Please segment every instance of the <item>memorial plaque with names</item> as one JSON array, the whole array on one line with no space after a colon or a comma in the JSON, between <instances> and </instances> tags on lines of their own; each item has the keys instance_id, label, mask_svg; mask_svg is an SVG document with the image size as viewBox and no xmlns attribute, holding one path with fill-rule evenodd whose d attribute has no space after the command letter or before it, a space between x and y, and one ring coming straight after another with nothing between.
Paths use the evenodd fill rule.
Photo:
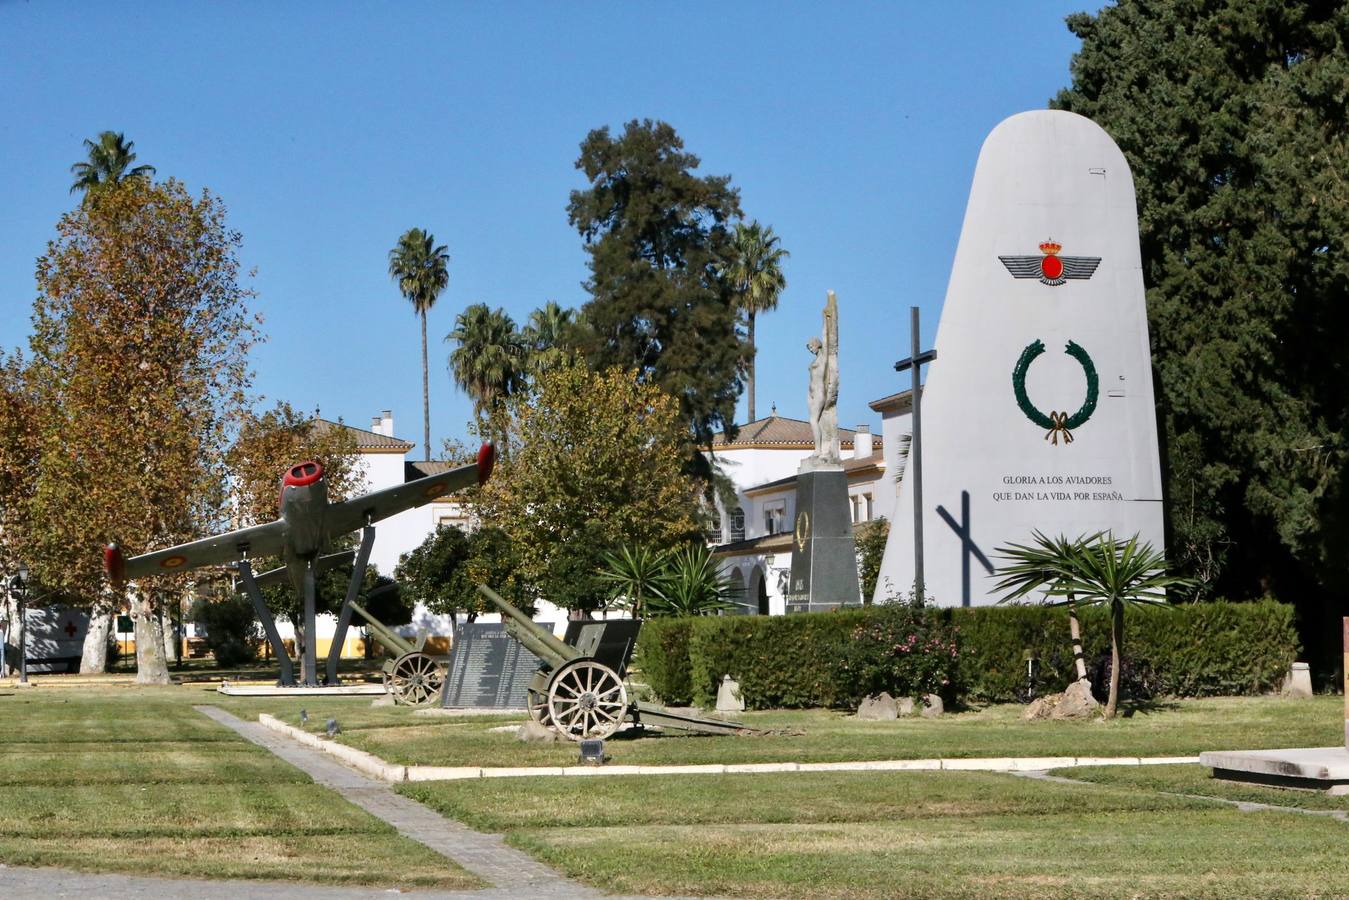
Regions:
<instances>
[{"instance_id":1,"label":"memorial plaque with names","mask_svg":"<svg viewBox=\"0 0 1349 900\"><path fill-rule=\"evenodd\" d=\"M503 624L466 623L456 627L454 643L448 673L442 693L442 707L460 709L523 709L526 705L526 687L541 661L509 636ZM536 623L552 632L552 623Z\"/></svg>"}]
</instances>

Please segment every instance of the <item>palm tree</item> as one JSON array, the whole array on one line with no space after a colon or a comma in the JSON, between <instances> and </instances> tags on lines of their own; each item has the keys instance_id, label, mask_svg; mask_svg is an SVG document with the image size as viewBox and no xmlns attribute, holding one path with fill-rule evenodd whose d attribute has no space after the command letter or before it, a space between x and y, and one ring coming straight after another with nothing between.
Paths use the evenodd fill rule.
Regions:
<instances>
[{"instance_id":1,"label":"palm tree","mask_svg":"<svg viewBox=\"0 0 1349 900\"><path fill-rule=\"evenodd\" d=\"M1037 549L1014 546L999 549L1004 556L1035 564L1024 552L1029 549L1041 556L1049 596L1071 597L1079 604L1108 606L1111 619L1111 670L1108 699L1104 714L1107 719L1114 717L1117 709L1123 639L1125 606L1129 604L1168 606L1165 593L1166 588L1187 586L1192 583L1189 579L1165 575L1165 555L1135 535L1126 540L1118 540L1109 531L1076 540L1047 541L1037 534L1042 543Z\"/></svg>"},{"instance_id":2,"label":"palm tree","mask_svg":"<svg viewBox=\"0 0 1349 900\"><path fill-rule=\"evenodd\" d=\"M755 322L757 313L775 309L780 295L787 285L780 265L790 254L780 246L771 226L761 226L756 220L746 225L740 222L736 225L732 243L731 256L724 271L735 292L737 306L745 312L747 323L747 338L750 349L747 385L748 421L755 421Z\"/></svg>"},{"instance_id":3,"label":"palm tree","mask_svg":"<svg viewBox=\"0 0 1349 900\"><path fill-rule=\"evenodd\" d=\"M403 234L389 254L389 275L396 281L403 296L412 303L415 311L420 316L423 378L425 460L430 460L429 390L427 339L427 314L447 285L449 256L445 246L436 246L434 236L417 228L412 228Z\"/></svg>"},{"instance_id":4,"label":"palm tree","mask_svg":"<svg viewBox=\"0 0 1349 900\"><path fill-rule=\"evenodd\" d=\"M444 339L458 344L449 355L449 366L454 382L473 399L475 415L482 421L488 421L497 410L501 401L517 391L524 382L525 344L511 317L502 309L490 310L486 304L479 303L470 306L457 316L455 329Z\"/></svg>"},{"instance_id":5,"label":"palm tree","mask_svg":"<svg viewBox=\"0 0 1349 900\"><path fill-rule=\"evenodd\" d=\"M720 570L720 564L706 544L694 542L665 556L663 570L654 580L652 595L645 605L650 616L695 616L733 610L742 593Z\"/></svg>"},{"instance_id":6,"label":"palm tree","mask_svg":"<svg viewBox=\"0 0 1349 900\"><path fill-rule=\"evenodd\" d=\"M547 371L557 366L567 353L567 332L576 322L575 310L562 308L556 301L548 300L544 306L532 312L521 336L528 354L528 368L533 373Z\"/></svg>"},{"instance_id":7,"label":"palm tree","mask_svg":"<svg viewBox=\"0 0 1349 900\"><path fill-rule=\"evenodd\" d=\"M1018 601L1036 590L1050 591L1045 585L1057 586L1069 578L1065 561L1071 554L1073 543L1065 537L1050 538L1038 531L1033 532L1033 543L1028 545L1014 544L999 549L1003 557L1013 561L1010 565L999 567L998 572L1003 578L994 588L995 592L1010 591L998 603ZM1063 602L1068 611L1070 631L1077 681L1085 681L1087 677L1075 596L1069 592Z\"/></svg>"},{"instance_id":8,"label":"palm tree","mask_svg":"<svg viewBox=\"0 0 1349 900\"><path fill-rule=\"evenodd\" d=\"M157 171L150 165L130 166L135 161L134 142L126 142L123 134L111 131L105 131L100 134L97 142L87 139L83 142L88 154L88 160L73 164L70 171L77 177L69 190L71 194L81 190L88 196L109 185L114 185L130 178L147 178Z\"/></svg>"}]
</instances>

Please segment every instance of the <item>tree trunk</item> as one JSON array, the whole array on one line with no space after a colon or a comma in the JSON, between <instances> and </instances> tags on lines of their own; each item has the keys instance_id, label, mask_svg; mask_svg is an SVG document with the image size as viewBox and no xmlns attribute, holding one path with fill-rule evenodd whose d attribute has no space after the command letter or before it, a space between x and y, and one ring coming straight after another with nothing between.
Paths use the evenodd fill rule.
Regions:
<instances>
[{"instance_id":1,"label":"tree trunk","mask_svg":"<svg viewBox=\"0 0 1349 900\"><path fill-rule=\"evenodd\" d=\"M1087 675L1080 633L1080 625L1073 596L1069 595L1068 600L1068 611L1073 654L1075 667L1078 681L1087 681Z\"/></svg>"},{"instance_id":2,"label":"tree trunk","mask_svg":"<svg viewBox=\"0 0 1349 900\"><path fill-rule=\"evenodd\" d=\"M747 312L747 336L750 353L747 375L747 392L748 414L747 422L752 422L756 420L755 390L755 360L756 356L755 341L755 313L752 309Z\"/></svg>"},{"instance_id":3,"label":"tree trunk","mask_svg":"<svg viewBox=\"0 0 1349 900\"><path fill-rule=\"evenodd\" d=\"M96 602L90 613L88 629L83 646L79 672L83 674L96 674L106 672L108 643L116 610L110 609L101 602Z\"/></svg>"},{"instance_id":4,"label":"tree trunk","mask_svg":"<svg viewBox=\"0 0 1349 900\"><path fill-rule=\"evenodd\" d=\"M133 596L131 607L135 630L137 667L136 684L169 684L170 680L164 653L164 639L158 605L137 591Z\"/></svg>"},{"instance_id":5,"label":"tree trunk","mask_svg":"<svg viewBox=\"0 0 1349 900\"><path fill-rule=\"evenodd\" d=\"M175 628L175 617L171 606L181 603L181 597L176 597L172 602L164 604L161 610L160 624L164 640L164 648L166 663L172 663L176 660L175 645L176 641Z\"/></svg>"},{"instance_id":6,"label":"tree trunk","mask_svg":"<svg viewBox=\"0 0 1349 900\"><path fill-rule=\"evenodd\" d=\"M429 462L431 458L430 445L428 356L427 343L427 322L426 311L424 308L421 312L421 336L423 373L424 427L424 460Z\"/></svg>"},{"instance_id":7,"label":"tree trunk","mask_svg":"<svg viewBox=\"0 0 1349 900\"><path fill-rule=\"evenodd\" d=\"M1116 602L1111 605L1111 672L1109 686L1108 700L1104 715L1107 720L1115 717L1118 703L1121 664L1122 642L1124 623L1124 608L1122 603Z\"/></svg>"}]
</instances>

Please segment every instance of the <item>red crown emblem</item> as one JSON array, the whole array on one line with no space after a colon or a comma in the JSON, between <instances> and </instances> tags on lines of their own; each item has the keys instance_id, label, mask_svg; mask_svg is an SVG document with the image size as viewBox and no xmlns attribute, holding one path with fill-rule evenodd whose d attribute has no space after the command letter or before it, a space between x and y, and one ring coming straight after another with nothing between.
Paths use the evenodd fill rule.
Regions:
<instances>
[{"instance_id":1,"label":"red crown emblem","mask_svg":"<svg viewBox=\"0 0 1349 900\"><path fill-rule=\"evenodd\" d=\"M1097 257L1058 256L1063 245L1051 238L1037 244L1042 256L1000 256L999 259L1014 278L1034 278L1049 286L1059 286L1070 280L1090 280L1101 260Z\"/></svg>"}]
</instances>

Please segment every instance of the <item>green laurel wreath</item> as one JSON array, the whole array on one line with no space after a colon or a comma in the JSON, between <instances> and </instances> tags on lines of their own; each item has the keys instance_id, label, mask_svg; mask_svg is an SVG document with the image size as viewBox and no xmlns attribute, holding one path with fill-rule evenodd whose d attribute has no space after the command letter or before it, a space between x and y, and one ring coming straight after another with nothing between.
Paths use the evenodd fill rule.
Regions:
<instances>
[{"instance_id":1,"label":"green laurel wreath","mask_svg":"<svg viewBox=\"0 0 1349 900\"><path fill-rule=\"evenodd\" d=\"M1046 351L1042 341L1037 339L1023 350L1013 371L1012 382L1018 406L1031 422L1049 430L1045 437L1057 445L1059 436L1063 436L1065 444L1073 441L1071 431L1087 422L1096 409L1099 389L1099 378L1093 362L1088 353L1079 345L1071 340L1066 344L1065 352L1077 360L1083 368L1087 383L1086 397L1080 408L1070 416L1060 412L1043 413L1030 401L1025 388L1025 377L1031 363Z\"/></svg>"}]
</instances>

